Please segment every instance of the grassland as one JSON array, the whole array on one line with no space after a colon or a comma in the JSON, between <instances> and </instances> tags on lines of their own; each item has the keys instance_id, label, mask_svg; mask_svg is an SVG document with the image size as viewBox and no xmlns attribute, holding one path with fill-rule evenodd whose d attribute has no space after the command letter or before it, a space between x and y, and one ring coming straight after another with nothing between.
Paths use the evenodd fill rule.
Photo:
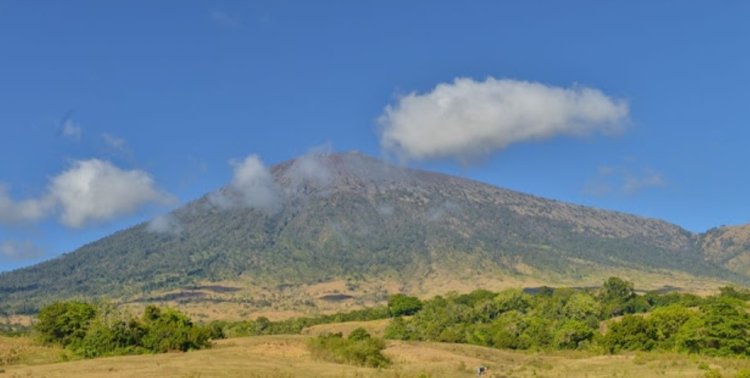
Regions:
<instances>
[{"instance_id":1,"label":"grassland","mask_svg":"<svg viewBox=\"0 0 750 378\"><path fill-rule=\"evenodd\" d=\"M194 352L100 358L87 360L64 361L63 350L37 346L28 338L0 338L0 349L4 355L11 349L16 349L14 361L4 361L4 377L15 377L173 377L474 377L473 369L481 365L490 367L488 377L692 377L706 377L710 369L726 377L734 377L739 369L750 369L750 359L713 358L663 353L637 353L613 355L596 355L580 352L550 353L528 353L457 344L389 341L385 353L395 363L388 369L363 368L315 360L305 346L309 336L267 336L236 338L218 341L211 349ZM383 329L384 321L343 323L310 329L306 333L347 331L362 324L375 332Z\"/></svg>"}]
</instances>

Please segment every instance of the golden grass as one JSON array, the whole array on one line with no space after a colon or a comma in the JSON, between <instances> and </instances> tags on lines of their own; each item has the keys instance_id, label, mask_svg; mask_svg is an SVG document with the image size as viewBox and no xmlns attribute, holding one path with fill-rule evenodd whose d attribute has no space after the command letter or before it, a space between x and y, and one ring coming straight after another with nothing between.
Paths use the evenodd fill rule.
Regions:
<instances>
[{"instance_id":1,"label":"golden grass","mask_svg":"<svg viewBox=\"0 0 750 378\"><path fill-rule=\"evenodd\" d=\"M58 347L42 346L29 337L10 337L0 336L0 366L20 364L46 364L61 361L70 357L69 353Z\"/></svg>"},{"instance_id":2,"label":"golden grass","mask_svg":"<svg viewBox=\"0 0 750 378\"><path fill-rule=\"evenodd\" d=\"M380 319L382 320L366 321L355 321L317 325L306 328L302 330L302 335L311 335L315 336L327 333L335 333L340 332L347 337L350 332L357 328L363 328L372 335L378 337L382 337L386 328L390 321L390 319Z\"/></svg>"},{"instance_id":3,"label":"golden grass","mask_svg":"<svg viewBox=\"0 0 750 378\"><path fill-rule=\"evenodd\" d=\"M642 378L661 377L705 377L707 367L720 371L724 377L732 377L737 370L750 368L750 359L724 359L660 353L639 353L610 356L600 356L582 352L527 353L456 344L390 341L384 353L394 361L393 365L386 369L363 368L315 360L306 348L307 336L264 336L220 340L212 349L183 353L114 357L55 363L48 363L28 361L21 365L5 366L5 377L136 377L140 378L163 377L417 377L473 377L475 368L481 365L490 367L487 377L634 377Z\"/></svg>"}]
</instances>

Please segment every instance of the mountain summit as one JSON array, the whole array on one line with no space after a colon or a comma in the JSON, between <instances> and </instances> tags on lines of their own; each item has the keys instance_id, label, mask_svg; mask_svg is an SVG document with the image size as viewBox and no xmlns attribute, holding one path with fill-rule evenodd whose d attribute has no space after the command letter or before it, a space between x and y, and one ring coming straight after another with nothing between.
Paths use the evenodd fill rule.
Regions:
<instances>
[{"instance_id":1,"label":"mountain summit","mask_svg":"<svg viewBox=\"0 0 750 378\"><path fill-rule=\"evenodd\" d=\"M745 279L704 258L700 237L664 221L558 202L508 190L462 178L396 166L355 152L336 154L310 154L266 169L256 164L239 171L231 184L188 204L171 213L104 238L55 259L0 275L0 300L9 307L27 301L31 309L50 299L79 296L89 297L146 298L149 294L221 282L231 282L235 287L278 288L318 285L328 282L346 282L346 297L378 299L389 292L402 291L418 294L514 284L589 284L614 273L639 277L656 286L698 278L717 281ZM379 283L378 295L374 291L373 281Z\"/></svg>"}]
</instances>

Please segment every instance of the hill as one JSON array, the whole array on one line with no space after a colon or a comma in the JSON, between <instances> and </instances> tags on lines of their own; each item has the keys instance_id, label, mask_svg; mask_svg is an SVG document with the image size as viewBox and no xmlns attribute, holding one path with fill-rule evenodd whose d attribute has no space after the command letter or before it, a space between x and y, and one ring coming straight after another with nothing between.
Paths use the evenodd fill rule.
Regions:
<instances>
[{"instance_id":1,"label":"hill","mask_svg":"<svg viewBox=\"0 0 750 378\"><path fill-rule=\"evenodd\" d=\"M700 236L700 245L708 260L725 267L732 271L746 276L750 276L750 225L742 226L724 226L712 229L708 231Z\"/></svg>"},{"instance_id":2,"label":"hill","mask_svg":"<svg viewBox=\"0 0 750 378\"><path fill-rule=\"evenodd\" d=\"M602 282L602 278L616 273L654 287L679 284L701 286L747 279L742 270L728 271L724 266L723 248L704 257L703 250L713 239L696 235L667 222L544 199L453 176L395 166L358 153L309 155L271 167L268 182L254 182L251 193L229 186L189 203L164 217L116 233L53 260L0 275L0 301L7 311L32 311L48 300L78 296L119 298L124 302L233 303L246 309L324 310L326 305L361 304L381 301L390 293L398 291L421 295L485 287L554 284L583 285Z\"/></svg>"}]
</instances>

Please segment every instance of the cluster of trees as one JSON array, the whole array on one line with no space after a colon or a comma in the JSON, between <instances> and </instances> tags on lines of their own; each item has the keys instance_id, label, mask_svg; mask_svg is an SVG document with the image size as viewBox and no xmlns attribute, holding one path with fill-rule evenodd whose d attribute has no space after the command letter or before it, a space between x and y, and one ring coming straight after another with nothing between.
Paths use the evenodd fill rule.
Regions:
<instances>
[{"instance_id":1,"label":"cluster of trees","mask_svg":"<svg viewBox=\"0 0 750 378\"><path fill-rule=\"evenodd\" d=\"M308 343L308 347L314 357L337 363L344 363L375 368L386 367L392 362L381 353L385 347L385 343L383 339L372 337L364 328L357 328L351 332L347 338L344 338L341 333L328 334L319 336L311 339Z\"/></svg>"},{"instance_id":2,"label":"cluster of trees","mask_svg":"<svg viewBox=\"0 0 750 378\"><path fill-rule=\"evenodd\" d=\"M421 303L420 309L409 319L398 317L393 320L386 330L385 338L408 340L423 340L474 344L499 348L548 350L553 349L596 349L612 353L622 350L665 350L716 355L750 355L750 315L747 311L746 299L750 298L749 292L726 288L718 296L703 298L688 294L671 293L667 294L650 293L643 295L636 294L631 283L613 277L606 281L601 289L560 289L544 288L534 295L518 290L508 290L498 293L482 290L462 295L439 296Z\"/></svg>"},{"instance_id":3,"label":"cluster of trees","mask_svg":"<svg viewBox=\"0 0 750 378\"><path fill-rule=\"evenodd\" d=\"M40 310L38 320L34 327L41 340L46 343L61 345L79 355L87 358L105 355L156 353L171 351L184 351L209 347L211 338L223 337L220 329L211 328L195 324L185 314L173 309L148 306L140 318L130 316L113 306L107 304L93 305L89 303L76 301L67 301L50 304Z\"/></svg>"}]
</instances>

